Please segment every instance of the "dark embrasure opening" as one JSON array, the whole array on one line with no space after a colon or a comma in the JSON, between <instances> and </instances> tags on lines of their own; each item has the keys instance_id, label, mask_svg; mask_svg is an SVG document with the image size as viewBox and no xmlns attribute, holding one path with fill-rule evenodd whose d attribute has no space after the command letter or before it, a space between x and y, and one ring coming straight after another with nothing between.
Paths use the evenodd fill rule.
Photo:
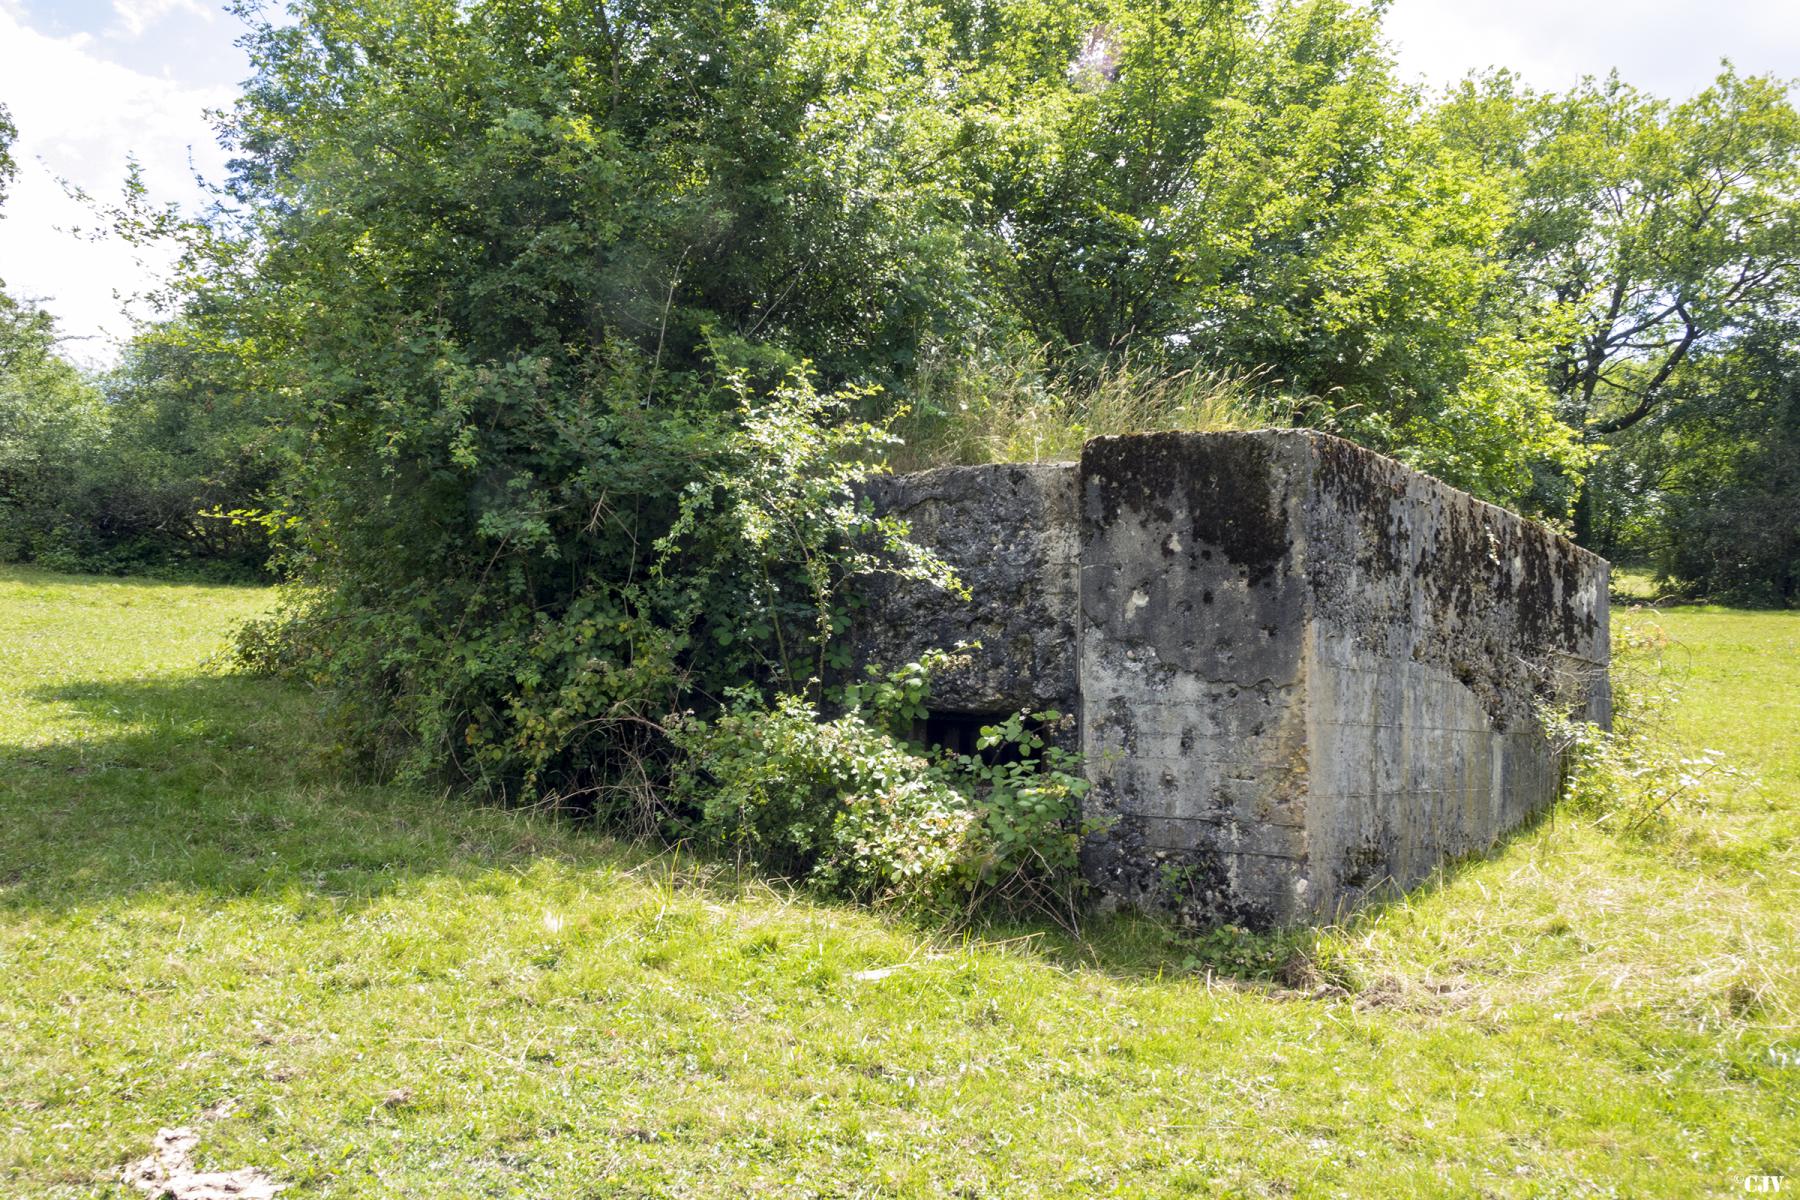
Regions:
<instances>
[{"instance_id":1,"label":"dark embrasure opening","mask_svg":"<svg viewBox=\"0 0 1800 1200\"><path fill-rule=\"evenodd\" d=\"M1016 742L1004 741L997 745L983 748L978 745L983 727L1003 724L1014 714L1010 712L971 713L929 712L923 722L922 737L927 745L960 755L973 755L992 766L1023 761L1025 756L1022 749ZM1025 727L1034 732L1041 732L1040 723L1034 718L1028 718Z\"/></svg>"}]
</instances>

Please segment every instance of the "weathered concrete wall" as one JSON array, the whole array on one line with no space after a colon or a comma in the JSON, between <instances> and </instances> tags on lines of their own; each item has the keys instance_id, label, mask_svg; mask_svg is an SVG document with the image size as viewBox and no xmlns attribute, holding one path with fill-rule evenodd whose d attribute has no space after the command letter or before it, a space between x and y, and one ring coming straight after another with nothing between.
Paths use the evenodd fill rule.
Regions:
<instances>
[{"instance_id":1,"label":"weathered concrete wall","mask_svg":"<svg viewBox=\"0 0 1800 1200\"><path fill-rule=\"evenodd\" d=\"M950 468L878 483L876 502L913 520L914 534L956 563L975 596L969 603L924 589L893 589L878 598L862 641L866 657L894 663L965 638L985 643L970 667L934 689L934 706L965 713L1048 706L1075 712L1091 781L1087 813L1109 823L1086 847L1083 869L1103 892L1122 901L1176 909L1195 921L1268 925L1330 917L1379 892L1416 883L1445 860L1484 849L1553 799L1559 768L1532 715L1543 698L1608 719L1607 564L1544 529L1343 441L1303 430L1252 433L1139 435L1090 441L1079 466Z\"/></svg>"},{"instance_id":2,"label":"weathered concrete wall","mask_svg":"<svg viewBox=\"0 0 1800 1200\"><path fill-rule=\"evenodd\" d=\"M1081 461L1083 538L1080 679L1083 745L1095 782L1090 814L1111 817L1113 827L1089 846L1087 870L1109 894L1178 908L1197 920L1271 924L1330 917L1383 890L1413 885L1446 860L1485 848L1554 799L1559 769L1532 716L1535 702L1548 698L1607 719L1607 564L1546 530L1334 437L1298 431L1096 439Z\"/></svg>"},{"instance_id":3,"label":"weathered concrete wall","mask_svg":"<svg viewBox=\"0 0 1800 1200\"><path fill-rule=\"evenodd\" d=\"M1296 438L1148 436L1096 439L1082 458L1081 745L1093 783L1085 814L1111 823L1087 845L1083 867L1105 893L1131 902L1175 906L1197 920L1265 924L1298 916L1294 898L1307 873L1308 726L1305 635L1310 601L1300 564L1302 505L1291 484L1305 473L1307 443Z\"/></svg>"},{"instance_id":4,"label":"weathered concrete wall","mask_svg":"<svg viewBox=\"0 0 1800 1200\"><path fill-rule=\"evenodd\" d=\"M1304 569L1313 609L1308 628L1310 745L1309 828L1312 910L1328 915L1382 887L1416 884L1444 860L1485 849L1555 799L1560 769L1534 718L1534 703L1547 700L1610 724L1608 564L1544 528L1337 439L1313 439Z\"/></svg>"},{"instance_id":5,"label":"weathered concrete wall","mask_svg":"<svg viewBox=\"0 0 1800 1200\"><path fill-rule=\"evenodd\" d=\"M881 512L907 520L916 542L933 548L954 567L972 596L966 601L940 589L881 582L871 589L852 635L859 670L868 661L891 667L914 661L931 649L946 649L960 642L981 642L966 668L941 673L933 680L932 707L949 713L992 714L1051 708L1073 712L1077 691L1075 622L1078 612L1076 465L1066 463L953 467L869 480L866 491Z\"/></svg>"}]
</instances>

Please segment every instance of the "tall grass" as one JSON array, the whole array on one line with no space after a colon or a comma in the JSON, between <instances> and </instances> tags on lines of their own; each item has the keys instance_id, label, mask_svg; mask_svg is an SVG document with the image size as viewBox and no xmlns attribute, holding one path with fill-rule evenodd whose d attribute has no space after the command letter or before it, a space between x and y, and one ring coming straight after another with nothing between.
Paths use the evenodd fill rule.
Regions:
<instances>
[{"instance_id":1,"label":"tall grass","mask_svg":"<svg viewBox=\"0 0 1800 1200\"><path fill-rule=\"evenodd\" d=\"M1321 421L1325 406L1287 394L1268 370L1170 368L1147 354L1124 354L1092 366L1070 369L1053 366L1043 346L1017 341L994 349L959 357L940 351L928 355L921 367L912 402L893 427L904 443L889 455L889 467L902 471L945 465L1066 460L1077 457L1084 442L1092 437L1133 432L1241 430Z\"/></svg>"}]
</instances>

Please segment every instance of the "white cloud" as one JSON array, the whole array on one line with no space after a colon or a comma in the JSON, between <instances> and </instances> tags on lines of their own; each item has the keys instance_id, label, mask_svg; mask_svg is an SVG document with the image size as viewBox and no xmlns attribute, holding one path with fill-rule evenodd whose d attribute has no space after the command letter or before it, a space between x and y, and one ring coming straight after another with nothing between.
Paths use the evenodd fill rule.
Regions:
<instances>
[{"instance_id":1,"label":"white cloud","mask_svg":"<svg viewBox=\"0 0 1800 1200\"><path fill-rule=\"evenodd\" d=\"M197 88L137 72L99 58L82 34L60 39L35 32L0 1L0 102L8 106L20 133L14 152L20 171L0 217L0 276L11 295L41 298L59 320L73 356L99 364L115 356L118 340L129 334L131 322L115 292L128 295L148 289L168 266L166 255L142 262L137 251L117 240L87 241L69 231L94 225L92 214L65 194L59 176L101 200L119 195L129 155L141 162L153 201L199 205L203 195L191 180L194 166L213 179L222 176L225 156L214 141L203 111L230 103L230 88Z\"/></svg>"},{"instance_id":2,"label":"white cloud","mask_svg":"<svg viewBox=\"0 0 1800 1200\"><path fill-rule=\"evenodd\" d=\"M1800 25L1793 0L1468 0L1394 0L1384 25L1395 46L1403 72L1439 84L1455 81L1472 70L1496 66L1510 67L1534 87L1563 90L1587 75L1603 76L1615 66L1626 81L1646 91L1677 99L1693 94L1716 75L1721 57L1729 57L1742 73L1800 76Z\"/></svg>"},{"instance_id":3,"label":"white cloud","mask_svg":"<svg viewBox=\"0 0 1800 1200\"><path fill-rule=\"evenodd\" d=\"M213 18L213 11L199 0L113 0L113 8L123 32L130 37L140 36L149 28L171 14L181 12L209 21Z\"/></svg>"}]
</instances>

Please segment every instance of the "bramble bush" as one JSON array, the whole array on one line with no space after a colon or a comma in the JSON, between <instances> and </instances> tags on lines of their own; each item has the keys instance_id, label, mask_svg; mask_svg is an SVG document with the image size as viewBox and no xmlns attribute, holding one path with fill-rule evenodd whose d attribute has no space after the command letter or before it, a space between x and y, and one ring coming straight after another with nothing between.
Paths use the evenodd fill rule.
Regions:
<instances>
[{"instance_id":1,"label":"bramble bush","mask_svg":"<svg viewBox=\"0 0 1800 1200\"><path fill-rule=\"evenodd\" d=\"M1062 721L1061 714L1019 712L980 730L974 754L923 746L915 736L933 671L951 659L941 652L887 673L871 668L867 680L828 689L833 703L848 708L831 720L803 696L785 695L771 704L748 692L711 721L689 718L676 736L686 755L676 788L697 839L724 846L759 864L866 900L940 909L989 901L1062 913L1078 891L1077 853L1083 827L1079 799L1086 790L1078 756L1048 742L1039 729Z\"/></svg>"},{"instance_id":2,"label":"bramble bush","mask_svg":"<svg viewBox=\"0 0 1800 1200\"><path fill-rule=\"evenodd\" d=\"M477 523L459 575L406 581L391 570L375 590L329 571L351 547L320 553L308 539L341 527L304 524L288 552L312 570L288 590L290 609L241 632L239 655L249 666L303 673L339 706L347 738L373 766L423 780L451 761L464 781L489 794L587 815L633 835L708 842L767 868L856 898L940 906L981 897L1065 902L1073 885L1081 781L1074 760L1016 717L982 733L985 751L1003 742L1018 749L1018 762L934 753L908 740L939 657L845 685L842 634L854 582L878 571L950 588L960 587L940 559L906 541L904 523L873 515L854 487L889 436L877 426L848 419L857 391L821 394L801 368L761 391L743 368L720 366L707 389L667 398L657 411L628 402L555 414L565 436L584 418L586 452L547 502ZM353 741L379 721L393 732L381 742Z\"/></svg>"}]
</instances>

